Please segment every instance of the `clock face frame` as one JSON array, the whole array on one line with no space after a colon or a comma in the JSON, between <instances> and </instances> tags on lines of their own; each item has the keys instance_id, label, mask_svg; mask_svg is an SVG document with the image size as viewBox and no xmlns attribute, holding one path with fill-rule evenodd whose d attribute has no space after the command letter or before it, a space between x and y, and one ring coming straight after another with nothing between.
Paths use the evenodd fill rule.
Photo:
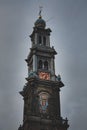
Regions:
<instances>
[{"instance_id":1,"label":"clock face frame","mask_svg":"<svg viewBox=\"0 0 87 130\"><path fill-rule=\"evenodd\" d=\"M50 73L44 72L39 72L39 78L45 80L50 80Z\"/></svg>"}]
</instances>

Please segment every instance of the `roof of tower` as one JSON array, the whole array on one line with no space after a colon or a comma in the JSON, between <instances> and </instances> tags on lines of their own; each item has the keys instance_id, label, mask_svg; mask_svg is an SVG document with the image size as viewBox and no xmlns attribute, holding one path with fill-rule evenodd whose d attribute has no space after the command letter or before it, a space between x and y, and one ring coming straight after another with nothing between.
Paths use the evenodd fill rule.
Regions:
<instances>
[{"instance_id":1,"label":"roof of tower","mask_svg":"<svg viewBox=\"0 0 87 130\"><path fill-rule=\"evenodd\" d=\"M35 27L41 28L45 28L46 27L46 23L42 18L42 16L38 16L40 17L36 20L35 25Z\"/></svg>"},{"instance_id":2,"label":"roof of tower","mask_svg":"<svg viewBox=\"0 0 87 130\"><path fill-rule=\"evenodd\" d=\"M35 27L41 28L45 28L46 27L46 23L45 20L42 19L41 11L42 13L42 7L40 7L39 16L40 17L36 20L35 25Z\"/></svg>"}]
</instances>

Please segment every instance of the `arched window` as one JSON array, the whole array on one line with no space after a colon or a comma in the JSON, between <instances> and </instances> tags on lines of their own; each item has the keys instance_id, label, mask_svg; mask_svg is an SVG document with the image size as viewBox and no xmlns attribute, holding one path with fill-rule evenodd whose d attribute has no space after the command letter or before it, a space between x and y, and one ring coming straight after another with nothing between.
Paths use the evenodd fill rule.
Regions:
<instances>
[{"instance_id":1,"label":"arched window","mask_svg":"<svg viewBox=\"0 0 87 130\"><path fill-rule=\"evenodd\" d=\"M47 46L46 45L46 37L44 35L43 40L43 45Z\"/></svg>"},{"instance_id":2,"label":"arched window","mask_svg":"<svg viewBox=\"0 0 87 130\"><path fill-rule=\"evenodd\" d=\"M41 69L42 69L42 62L43 61L39 60L38 68Z\"/></svg>"},{"instance_id":3,"label":"arched window","mask_svg":"<svg viewBox=\"0 0 87 130\"><path fill-rule=\"evenodd\" d=\"M46 60L44 63L44 69L48 70L48 62Z\"/></svg>"},{"instance_id":4,"label":"arched window","mask_svg":"<svg viewBox=\"0 0 87 130\"><path fill-rule=\"evenodd\" d=\"M42 44L42 40L40 35L39 38L39 44Z\"/></svg>"}]
</instances>

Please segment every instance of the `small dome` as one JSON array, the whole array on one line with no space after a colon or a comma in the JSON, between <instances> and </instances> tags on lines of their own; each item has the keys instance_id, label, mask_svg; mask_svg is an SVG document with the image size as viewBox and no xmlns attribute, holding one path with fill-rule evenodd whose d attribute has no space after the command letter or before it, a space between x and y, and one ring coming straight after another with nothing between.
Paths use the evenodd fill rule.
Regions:
<instances>
[{"instance_id":1,"label":"small dome","mask_svg":"<svg viewBox=\"0 0 87 130\"><path fill-rule=\"evenodd\" d=\"M35 27L41 28L45 28L46 24L46 22L41 18L43 17L39 17L36 21L35 23Z\"/></svg>"}]
</instances>

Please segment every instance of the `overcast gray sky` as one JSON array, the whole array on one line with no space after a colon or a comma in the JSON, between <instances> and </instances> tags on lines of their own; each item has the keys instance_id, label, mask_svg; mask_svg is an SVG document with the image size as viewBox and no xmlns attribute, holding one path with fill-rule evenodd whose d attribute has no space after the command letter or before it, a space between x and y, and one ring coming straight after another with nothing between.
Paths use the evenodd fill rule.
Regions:
<instances>
[{"instance_id":1,"label":"overcast gray sky","mask_svg":"<svg viewBox=\"0 0 87 130\"><path fill-rule=\"evenodd\" d=\"M27 56L29 52L29 49L31 46L30 38L28 37L32 32L35 20L38 18L39 6L43 6L43 11L42 13L44 21L50 19L47 23L47 27L50 27L52 31L51 40L51 46L54 46L58 54L56 57L56 74L61 74L62 80L66 86L61 89L61 109L62 117L68 117L70 126L69 130L87 130L87 73L87 0L0 0L0 130L17 130L21 122L22 124L23 114L23 100L21 96L17 93L22 90L23 87L26 82L24 77L27 77L27 65L24 60Z\"/></svg>"}]
</instances>

